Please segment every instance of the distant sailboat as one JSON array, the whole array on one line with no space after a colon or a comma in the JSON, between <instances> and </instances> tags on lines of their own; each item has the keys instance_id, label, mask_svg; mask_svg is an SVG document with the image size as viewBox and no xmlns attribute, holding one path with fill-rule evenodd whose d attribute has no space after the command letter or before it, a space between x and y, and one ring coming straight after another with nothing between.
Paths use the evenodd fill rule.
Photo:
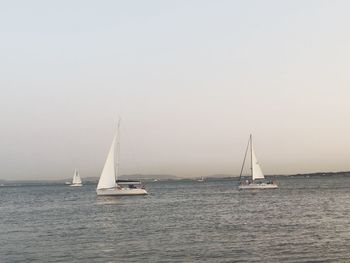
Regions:
<instances>
[{"instance_id":1,"label":"distant sailboat","mask_svg":"<svg viewBox=\"0 0 350 263\"><path fill-rule=\"evenodd\" d=\"M119 162L120 134L119 130L120 124L120 119L118 122L117 131L114 137L102 172L98 183L96 191L97 195L101 196L133 195L144 195L148 194L146 190L141 188L135 186L141 183L138 181L131 181L127 180L119 181L117 180L118 174Z\"/></svg>"},{"instance_id":2,"label":"distant sailboat","mask_svg":"<svg viewBox=\"0 0 350 263\"><path fill-rule=\"evenodd\" d=\"M201 178L196 181L200 182L203 182L204 181L204 177L202 176Z\"/></svg>"},{"instance_id":3,"label":"distant sailboat","mask_svg":"<svg viewBox=\"0 0 350 263\"><path fill-rule=\"evenodd\" d=\"M244 166L248 150L250 147L251 161L251 174L252 180L240 180L240 182L239 189L273 189L278 188L277 184L276 183L272 181L264 182L263 179L265 179L264 175L262 171L259 163L257 159L254 151L253 144L252 135L250 135L242 167L240 174L240 179L242 178L242 173Z\"/></svg>"},{"instance_id":4,"label":"distant sailboat","mask_svg":"<svg viewBox=\"0 0 350 263\"><path fill-rule=\"evenodd\" d=\"M75 169L73 177L72 184L69 185L75 187L82 186L82 181L78 171L76 170Z\"/></svg>"}]
</instances>

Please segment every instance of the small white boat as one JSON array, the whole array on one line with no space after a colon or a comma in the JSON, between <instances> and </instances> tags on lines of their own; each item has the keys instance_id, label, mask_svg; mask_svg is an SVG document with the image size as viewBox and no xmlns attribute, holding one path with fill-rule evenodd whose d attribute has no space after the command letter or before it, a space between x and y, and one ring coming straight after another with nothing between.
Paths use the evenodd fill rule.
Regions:
<instances>
[{"instance_id":1,"label":"small white boat","mask_svg":"<svg viewBox=\"0 0 350 263\"><path fill-rule=\"evenodd\" d=\"M97 186L96 192L98 196L115 196L138 195L148 195L147 191L141 186L140 188L140 182L132 181L117 181L119 164L120 132L119 131L120 123L120 119L118 122L117 131L113 139L112 144L110 149L102 172Z\"/></svg>"},{"instance_id":2,"label":"small white boat","mask_svg":"<svg viewBox=\"0 0 350 263\"><path fill-rule=\"evenodd\" d=\"M274 189L278 188L278 185L273 181L264 181L265 178L255 154L253 146L252 135L250 135L250 136L245 154L240 174L240 182L239 189ZM242 173L244 166L249 147L250 145L251 161L251 175L252 179L241 180L242 178Z\"/></svg>"},{"instance_id":3,"label":"small white boat","mask_svg":"<svg viewBox=\"0 0 350 263\"><path fill-rule=\"evenodd\" d=\"M78 171L75 169L73 177L72 184L69 185L73 187L78 187L82 186L82 181Z\"/></svg>"},{"instance_id":4,"label":"small white boat","mask_svg":"<svg viewBox=\"0 0 350 263\"><path fill-rule=\"evenodd\" d=\"M204 181L204 177L202 176L201 178L196 181L200 182L203 182Z\"/></svg>"}]
</instances>

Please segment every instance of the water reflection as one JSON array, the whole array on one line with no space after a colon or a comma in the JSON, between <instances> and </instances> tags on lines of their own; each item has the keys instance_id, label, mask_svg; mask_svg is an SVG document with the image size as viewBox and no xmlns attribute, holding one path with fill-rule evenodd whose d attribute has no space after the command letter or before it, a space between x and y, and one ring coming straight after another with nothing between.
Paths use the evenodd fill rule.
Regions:
<instances>
[{"instance_id":1,"label":"water reflection","mask_svg":"<svg viewBox=\"0 0 350 263\"><path fill-rule=\"evenodd\" d=\"M123 204L122 201L123 197L119 196L97 196L96 203L98 205L119 205Z\"/></svg>"}]
</instances>

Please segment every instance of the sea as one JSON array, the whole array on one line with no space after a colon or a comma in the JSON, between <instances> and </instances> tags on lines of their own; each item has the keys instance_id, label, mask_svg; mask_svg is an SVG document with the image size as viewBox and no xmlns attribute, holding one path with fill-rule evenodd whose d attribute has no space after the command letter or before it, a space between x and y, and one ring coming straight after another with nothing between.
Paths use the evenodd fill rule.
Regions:
<instances>
[{"instance_id":1,"label":"sea","mask_svg":"<svg viewBox=\"0 0 350 263\"><path fill-rule=\"evenodd\" d=\"M307 177L278 177L279 190L238 190L238 183L236 178L208 180L201 182L190 180L161 181L146 183L146 187L149 192L149 196L127 197L97 197L95 192L96 184L90 184L79 187L70 187L63 184L19 185L0 187L0 262L181 262L350 262L350 177L342 176L313 176Z\"/></svg>"}]
</instances>

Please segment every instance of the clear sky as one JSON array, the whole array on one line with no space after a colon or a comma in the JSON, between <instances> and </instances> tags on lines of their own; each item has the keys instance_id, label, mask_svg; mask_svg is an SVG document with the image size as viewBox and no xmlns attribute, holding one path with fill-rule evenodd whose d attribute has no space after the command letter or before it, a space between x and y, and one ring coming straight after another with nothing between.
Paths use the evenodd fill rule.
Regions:
<instances>
[{"instance_id":1,"label":"clear sky","mask_svg":"<svg viewBox=\"0 0 350 263\"><path fill-rule=\"evenodd\" d=\"M327 1L262 1L258 0L238 1L190 1L85 1L14 1L1 1L0 16L0 179L54 179L71 177L75 168L80 169L82 177L100 175L113 135L118 114L122 116L121 153L121 173L170 174L181 176L197 176L215 174L238 174L249 135L253 133L257 156L265 174L284 174L308 172L350 170L350 28L350 1L331 0Z\"/></svg>"}]
</instances>

